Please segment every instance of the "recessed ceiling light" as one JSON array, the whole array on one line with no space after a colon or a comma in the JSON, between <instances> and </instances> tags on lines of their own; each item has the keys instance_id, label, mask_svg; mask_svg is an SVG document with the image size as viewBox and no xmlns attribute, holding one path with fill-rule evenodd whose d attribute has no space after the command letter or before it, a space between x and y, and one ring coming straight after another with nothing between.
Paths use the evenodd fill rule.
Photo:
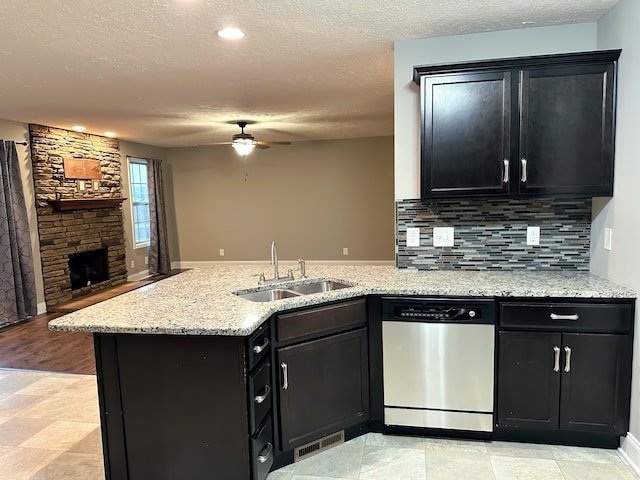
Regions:
<instances>
[{"instance_id":1,"label":"recessed ceiling light","mask_svg":"<svg viewBox=\"0 0 640 480\"><path fill-rule=\"evenodd\" d=\"M103 134L107 137L115 137L116 135L116 133L114 132L108 131Z\"/></svg>"},{"instance_id":2,"label":"recessed ceiling light","mask_svg":"<svg viewBox=\"0 0 640 480\"><path fill-rule=\"evenodd\" d=\"M75 131L81 132L87 129L86 128L86 127L78 125L74 126L71 128Z\"/></svg>"},{"instance_id":3,"label":"recessed ceiling light","mask_svg":"<svg viewBox=\"0 0 640 480\"><path fill-rule=\"evenodd\" d=\"M239 29L235 28L224 28L216 32L218 36L222 38L227 39L235 40L240 39L246 36L246 33Z\"/></svg>"}]
</instances>

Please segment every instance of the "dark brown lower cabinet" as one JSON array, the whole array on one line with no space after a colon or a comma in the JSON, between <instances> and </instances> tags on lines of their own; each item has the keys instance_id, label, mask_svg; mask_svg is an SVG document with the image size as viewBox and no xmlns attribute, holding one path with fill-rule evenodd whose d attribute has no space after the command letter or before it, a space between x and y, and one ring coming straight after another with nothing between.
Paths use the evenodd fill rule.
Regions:
<instances>
[{"instance_id":1,"label":"dark brown lower cabinet","mask_svg":"<svg viewBox=\"0 0 640 480\"><path fill-rule=\"evenodd\" d=\"M501 329L498 334L496 438L502 438L569 443L597 444L617 446L618 436L627 434L630 407L632 330L633 307L628 305L582 305L568 304L501 305Z\"/></svg>"},{"instance_id":2,"label":"dark brown lower cabinet","mask_svg":"<svg viewBox=\"0 0 640 480\"><path fill-rule=\"evenodd\" d=\"M241 480L264 480L273 462L273 431L271 407L269 328L267 324L249 338L225 336L94 334L106 480L209 480L213 478Z\"/></svg>"},{"instance_id":3,"label":"dark brown lower cabinet","mask_svg":"<svg viewBox=\"0 0 640 480\"><path fill-rule=\"evenodd\" d=\"M560 412L560 428L566 430L574 430L622 435L627 433L630 391L627 387L631 374L631 345L629 337L625 335L614 335L578 333L574 334L563 334L563 348L564 364L562 370Z\"/></svg>"},{"instance_id":4,"label":"dark brown lower cabinet","mask_svg":"<svg viewBox=\"0 0 640 480\"><path fill-rule=\"evenodd\" d=\"M498 426L503 427L534 429L557 429L618 434L625 434L628 405L626 390L621 388L630 373L628 368L629 346L628 337L621 335L499 332L500 356L498 374Z\"/></svg>"},{"instance_id":5,"label":"dark brown lower cabinet","mask_svg":"<svg viewBox=\"0 0 640 480\"><path fill-rule=\"evenodd\" d=\"M300 446L324 436L368 420L369 402L367 335L366 327L356 330L277 349L277 361L280 368L280 428L282 450L288 450Z\"/></svg>"},{"instance_id":6,"label":"dark brown lower cabinet","mask_svg":"<svg viewBox=\"0 0 640 480\"><path fill-rule=\"evenodd\" d=\"M561 334L557 333L513 332L500 332L498 340L499 355L498 370L498 386L497 399L498 407L497 422L499 427L542 429L557 429L559 418L559 400L560 376L554 369L554 349L561 344Z\"/></svg>"}]
</instances>

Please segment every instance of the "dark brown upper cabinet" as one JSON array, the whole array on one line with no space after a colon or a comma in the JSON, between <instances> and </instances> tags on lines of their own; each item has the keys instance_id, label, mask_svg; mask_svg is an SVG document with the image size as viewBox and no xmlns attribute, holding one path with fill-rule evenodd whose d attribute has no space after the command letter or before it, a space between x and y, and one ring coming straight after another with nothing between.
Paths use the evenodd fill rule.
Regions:
<instances>
[{"instance_id":1,"label":"dark brown upper cabinet","mask_svg":"<svg viewBox=\"0 0 640 480\"><path fill-rule=\"evenodd\" d=\"M414 81L421 86L421 198L563 196L613 196L615 101L615 76L620 50L515 58L454 64L414 66Z\"/></svg>"}]
</instances>

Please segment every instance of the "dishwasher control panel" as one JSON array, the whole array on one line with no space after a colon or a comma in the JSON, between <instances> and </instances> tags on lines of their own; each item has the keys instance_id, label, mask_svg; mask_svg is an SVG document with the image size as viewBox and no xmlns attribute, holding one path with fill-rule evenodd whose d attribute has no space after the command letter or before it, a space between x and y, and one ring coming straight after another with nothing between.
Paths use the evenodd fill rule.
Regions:
<instances>
[{"instance_id":1,"label":"dishwasher control panel","mask_svg":"<svg viewBox=\"0 0 640 480\"><path fill-rule=\"evenodd\" d=\"M475 318L481 318L481 311L479 314L475 309L462 307L432 307L418 308L411 306L406 306L398 305L394 307L394 316L402 318L410 318L430 320L469 320Z\"/></svg>"},{"instance_id":2,"label":"dishwasher control panel","mask_svg":"<svg viewBox=\"0 0 640 480\"><path fill-rule=\"evenodd\" d=\"M397 320L431 322L453 322L476 323L495 323L495 306L493 300L461 299L449 299L383 298L382 305L382 320Z\"/></svg>"}]
</instances>

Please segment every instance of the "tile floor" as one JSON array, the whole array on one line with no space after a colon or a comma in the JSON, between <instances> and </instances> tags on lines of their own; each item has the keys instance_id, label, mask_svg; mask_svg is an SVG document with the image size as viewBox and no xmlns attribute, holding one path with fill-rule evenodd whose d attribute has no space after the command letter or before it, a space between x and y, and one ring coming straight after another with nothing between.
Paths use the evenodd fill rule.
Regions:
<instances>
[{"instance_id":1,"label":"tile floor","mask_svg":"<svg viewBox=\"0 0 640 480\"><path fill-rule=\"evenodd\" d=\"M326 480L349 479L396 480L505 480L509 479L556 480L640 480L640 478L616 451L570 447L393 436L371 433L290 466L271 473L267 480ZM95 376L0 369L0 480L104 480Z\"/></svg>"}]
</instances>

